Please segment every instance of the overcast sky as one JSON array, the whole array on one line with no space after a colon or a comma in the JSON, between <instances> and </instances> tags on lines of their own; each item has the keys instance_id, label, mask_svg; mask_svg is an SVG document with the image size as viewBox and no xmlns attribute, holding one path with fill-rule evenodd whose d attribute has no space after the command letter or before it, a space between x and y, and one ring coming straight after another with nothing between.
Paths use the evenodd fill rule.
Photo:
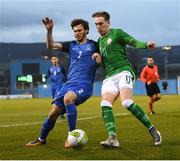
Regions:
<instances>
[{"instance_id":1,"label":"overcast sky","mask_svg":"<svg viewBox=\"0 0 180 161\"><path fill-rule=\"evenodd\" d=\"M54 38L57 41L65 41L73 39L73 33L70 27L70 23L72 19L77 18L82 18L88 20L90 24L90 29L89 38L96 40L98 39L98 34L96 31L95 26L91 17L92 13L99 11L108 11L111 15L111 28L120 28L124 30L137 39L145 41L151 40L155 40L159 46L170 45L180 45L180 0L0 0L0 42L19 42L23 43L40 42L45 42L45 33L46 31L42 23L41 19L47 16L53 19L55 24L53 32Z\"/></svg>"}]
</instances>

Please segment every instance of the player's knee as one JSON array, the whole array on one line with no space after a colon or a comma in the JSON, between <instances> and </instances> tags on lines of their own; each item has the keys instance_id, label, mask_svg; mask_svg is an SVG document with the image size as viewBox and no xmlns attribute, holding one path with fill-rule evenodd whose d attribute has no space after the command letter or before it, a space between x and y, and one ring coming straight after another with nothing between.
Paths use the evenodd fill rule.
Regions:
<instances>
[{"instance_id":1,"label":"player's knee","mask_svg":"<svg viewBox=\"0 0 180 161\"><path fill-rule=\"evenodd\" d=\"M74 92L70 91L71 92L66 93L64 97L64 104L67 104L65 105L75 103L75 100L77 96L76 95Z\"/></svg>"},{"instance_id":2,"label":"player's knee","mask_svg":"<svg viewBox=\"0 0 180 161\"><path fill-rule=\"evenodd\" d=\"M148 103L151 104L152 104L152 99L148 100Z\"/></svg>"},{"instance_id":3,"label":"player's knee","mask_svg":"<svg viewBox=\"0 0 180 161\"><path fill-rule=\"evenodd\" d=\"M131 99L126 99L122 102L122 106L126 108L127 108L131 107L129 106L133 104L133 100Z\"/></svg>"},{"instance_id":4,"label":"player's knee","mask_svg":"<svg viewBox=\"0 0 180 161\"><path fill-rule=\"evenodd\" d=\"M110 101L106 100L102 100L101 103L101 107L105 106L112 107L112 103Z\"/></svg>"},{"instance_id":5,"label":"player's knee","mask_svg":"<svg viewBox=\"0 0 180 161\"><path fill-rule=\"evenodd\" d=\"M157 98L157 100L161 99L161 95L158 95Z\"/></svg>"}]
</instances>

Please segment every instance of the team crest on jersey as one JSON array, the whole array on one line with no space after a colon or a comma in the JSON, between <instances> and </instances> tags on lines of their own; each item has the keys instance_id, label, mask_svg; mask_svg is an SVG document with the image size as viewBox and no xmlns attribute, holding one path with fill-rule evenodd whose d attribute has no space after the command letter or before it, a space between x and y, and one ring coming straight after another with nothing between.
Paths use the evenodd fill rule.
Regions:
<instances>
[{"instance_id":1,"label":"team crest on jersey","mask_svg":"<svg viewBox=\"0 0 180 161\"><path fill-rule=\"evenodd\" d=\"M91 46L89 45L87 45L87 50L90 50L91 52Z\"/></svg>"},{"instance_id":2,"label":"team crest on jersey","mask_svg":"<svg viewBox=\"0 0 180 161\"><path fill-rule=\"evenodd\" d=\"M112 39L110 37L107 41L107 43L109 46L112 42Z\"/></svg>"}]
</instances>

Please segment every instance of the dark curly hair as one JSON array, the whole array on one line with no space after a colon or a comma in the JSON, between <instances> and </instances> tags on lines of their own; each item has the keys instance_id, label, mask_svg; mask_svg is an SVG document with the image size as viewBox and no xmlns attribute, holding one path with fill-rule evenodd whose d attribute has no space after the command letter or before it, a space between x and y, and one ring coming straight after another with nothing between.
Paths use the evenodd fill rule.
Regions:
<instances>
[{"instance_id":1,"label":"dark curly hair","mask_svg":"<svg viewBox=\"0 0 180 161\"><path fill-rule=\"evenodd\" d=\"M74 27L78 25L82 24L83 28L89 32L89 23L86 21L82 19L75 19L71 21L71 26L73 30L73 26Z\"/></svg>"}]
</instances>

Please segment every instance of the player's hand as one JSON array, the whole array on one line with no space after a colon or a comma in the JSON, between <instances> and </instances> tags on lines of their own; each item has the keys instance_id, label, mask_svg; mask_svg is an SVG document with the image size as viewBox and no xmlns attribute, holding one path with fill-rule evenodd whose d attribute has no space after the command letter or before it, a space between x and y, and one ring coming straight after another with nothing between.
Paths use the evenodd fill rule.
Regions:
<instances>
[{"instance_id":1,"label":"player's hand","mask_svg":"<svg viewBox=\"0 0 180 161\"><path fill-rule=\"evenodd\" d=\"M147 81L147 85L151 85L151 81Z\"/></svg>"},{"instance_id":2,"label":"player's hand","mask_svg":"<svg viewBox=\"0 0 180 161\"><path fill-rule=\"evenodd\" d=\"M99 53L95 53L92 55L92 59L94 59L98 64L101 63L101 55Z\"/></svg>"},{"instance_id":3,"label":"player's hand","mask_svg":"<svg viewBox=\"0 0 180 161\"><path fill-rule=\"evenodd\" d=\"M148 42L147 43L147 47L150 48L156 48L156 45L154 41L150 41Z\"/></svg>"},{"instance_id":4,"label":"player's hand","mask_svg":"<svg viewBox=\"0 0 180 161\"><path fill-rule=\"evenodd\" d=\"M48 18L49 17L45 17L42 21L45 26L47 30L52 30L52 29L54 25L53 20Z\"/></svg>"}]
</instances>

